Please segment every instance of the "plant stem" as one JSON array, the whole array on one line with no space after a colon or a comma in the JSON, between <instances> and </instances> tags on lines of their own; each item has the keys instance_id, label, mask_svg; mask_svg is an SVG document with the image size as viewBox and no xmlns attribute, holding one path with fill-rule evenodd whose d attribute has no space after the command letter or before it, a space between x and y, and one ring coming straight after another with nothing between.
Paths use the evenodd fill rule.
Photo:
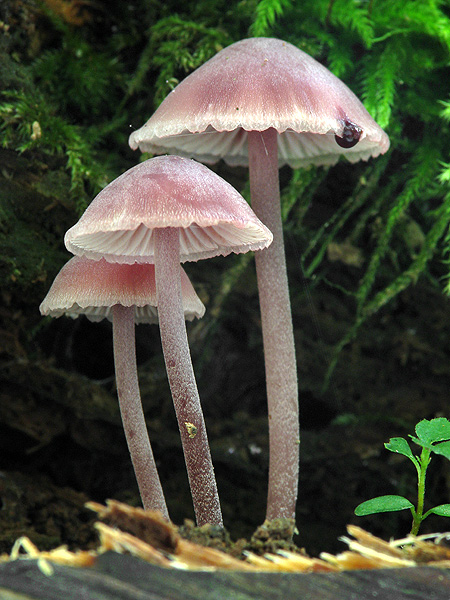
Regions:
<instances>
[{"instance_id":1,"label":"plant stem","mask_svg":"<svg viewBox=\"0 0 450 600\"><path fill-rule=\"evenodd\" d=\"M431 449L423 447L419 461L418 476L418 494L417 507L413 516L413 520L411 532L412 535L417 535L419 529L423 518L423 514L425 491L426 472L430 461Z\"/></svg>"}]
</instances>

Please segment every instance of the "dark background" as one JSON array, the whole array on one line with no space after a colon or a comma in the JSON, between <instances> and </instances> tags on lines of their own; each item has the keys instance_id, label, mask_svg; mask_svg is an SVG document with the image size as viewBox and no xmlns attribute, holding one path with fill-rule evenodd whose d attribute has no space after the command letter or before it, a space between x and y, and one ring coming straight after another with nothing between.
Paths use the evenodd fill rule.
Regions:
<instances>
[{"instance_id":1,"label":"dark background","mask_svg":"<svg viewBox=\"0 0 450 600\"><path fill-rule=\"evenodd\" d=\"M391 437L408 435L420 419L449 415L450 361L450 309L446 289L449 203L448 126L450 20L448 5L426 1L419 17L414 2L273 2L207 0L183 4L140 0L133 2L5 0L0 7L0 134L0 550L9 551L16 537L26 534L42 549L66 543L75 548L93 543L92 515L83 506L85 501L112 498L140 504L120 421L115 391L110 324L67 319L41 319L38 308L59 269L70 257L63 246L62 237L99 190L141 158L126 145L130 130L142 125L174 84L224 46L249 35L268 35L294 42L337 73L362 99L392 139L388 155L360 164L341 163L329 169L281 170L287 256L298 361L302 437L297 543L312 554L340 551L346 523L356 523L385 538L405 535L410 529L410 513L403 512L359 519L352 514L357 504L378 494L402 494L415 501L415 467L405 458L388 453L382 445ZM264 520L268 456L263 355L253 258L230 256L185 266L208 311L202 320L188 325L192 354L207 425L226 525L233 538L248 536ZM193 514L177 428L165 373L157 326L137 326L137 350L142 398L154 450L172 518L179 525ZM450 473L448 461L436 456L429 468L426 508L449 501ZM213 168L246 195L248 172L219 163ZM447 529L446 520L432 516L424 522L422 532Z\"/></svg>"}]
</instances>

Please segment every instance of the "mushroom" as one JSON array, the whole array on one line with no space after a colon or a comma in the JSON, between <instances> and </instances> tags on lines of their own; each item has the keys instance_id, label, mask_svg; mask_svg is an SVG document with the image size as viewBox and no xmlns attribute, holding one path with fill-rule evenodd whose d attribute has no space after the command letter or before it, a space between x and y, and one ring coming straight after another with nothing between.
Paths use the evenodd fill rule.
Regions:
<instances>
[{"instance_id":1,"label":"mushroom","mask_svg":"<svg viewBox=\"0 0 450 600\"><path fill-rule=\"evenodd\" d=\"M293 330L285 258L280 205L278 167L287 164L294 168L310 165L334 165L341 155L352 162L387 152L389 145L388 136L375 122L358 99L347 86L316 60L289 43L273 38L251 38L235 43L224 49L187 77L169 94L145 125L131 134L129 141L131 148L158 154L170 151L208 163L223 159L230 165L249 166L251 201L256 214L273 233L274 241L270 247L256 255L256 264L263 334L268 404L270 453L267 519L279 517L294 518L298 484L299 450L298 386Z\"/></svg>"},{"instance_id":2,"label":"mushroom","mask_svg":"<svg viewBox=\"0 0 450 600\"><path fill-rule=\"evenodd\" d=\"M158 319L154 264L128 264L108 263L103 259L94 261L81 257L75 257L67 262L56 277L48 293L40 306L40 314L55 317L64 315L75 318L83 314L91 321L97 322L107 317L113 324L113 340L116 380L120 410L125 434L143 505L146 510L159 510L167 520L169 515L149 439L140 397L136 360L135 341L135 323L157 323ZM184 315L187 320L203 317L205 307L196 294L186 273L181 268L181 281Z\"/></svg>"},{"instance_id":3,"label":"mushroom","mask_svg":"<svg viewBox=\"0 0 450 600\"><path fill-rule=\"evenodd\" d=\"M259 221L243 198L235 189L206 167L191 160L175 156L165 156L148 160L128 170L102 190L87 209L77 224L66 233L65 240L66 246L72 253L92 259L103 257L107 260L125 263L154 262L160 332L166 367L179 427L198 526L207 523L222 525L222 516L201 406L191 360L181 302L180 275L180 262L191 261L216 256L262 249L271 244L272 236L269 230Z\"/></svg>"}]
</instances>

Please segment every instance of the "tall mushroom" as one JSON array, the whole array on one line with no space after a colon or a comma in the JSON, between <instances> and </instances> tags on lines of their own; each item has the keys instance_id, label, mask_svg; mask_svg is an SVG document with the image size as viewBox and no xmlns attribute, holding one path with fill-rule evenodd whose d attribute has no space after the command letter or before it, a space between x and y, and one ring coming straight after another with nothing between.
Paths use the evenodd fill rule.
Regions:
<instances>
[{"instance_id":1,"label":"tall mushroom","mask_svg":"<svg viewBox=\"0 0 450 600\"><path fill-rule=\"evenodd\" d=\"M285 259L280 205L278 167L287 164L294 168L310 165L334 165L341 155L353 163L388 151L389 138L370 116L362 104L346 85L321 64L292 44L273 38L251 38L235 43L224 49L187 77L169 94L145 125L130 135L130 147L158 154L170 151L211 164L222 158L230 165L249 165L251 201L256 214L273 233L274 239L272 246L256 255L256 264L262 323L268 403L270 452L267 518L285 517L294 519L298 482L299 446L298 387L294 340Z\"/></svg>"},{"instance_id":2,"label":"tall mushroom","mask_svg":"<svg viewBox=\"0 0 450 600\"><path fill-rule=\"evenodd\" d=\"M165 156L148 160L128 170L102 190L87 209L79 222L66 233L65 240L66 246L72 253L92 259L103 257L107 260L125 263L142 262L154 262L155 269L159 322L165 362L179 427L195 511L198 524L222 524L222 516L201 406L191 360L181 302L180 277L180 262L193 261L214 256L263 249L271 243L272 236L269 230L259 221L241 195L231 186L207 168L191 160L175 156Z\"/></svg>"},{"instance_id":3,"label":"tall mushroom","mask_svg":"<svg viewBox=\"0 0 450 600\"><path fill-rule=\"evenodd\" d=\"M108 263L103 259L94 261L81 257L74 257L66 263L56 277L40 308L41 314L56 317L64 315L75 318L83 314L90 320L96 322L106 318L113 322L113 343L117 390L123 426L144 509L159 510L167 520L169 515L149 439L140 397L136 360L135 341L135 323L157 323L158 319L154 264L128 264ZM205 309L192 286L186 273L181 268L181 281L184 315L187 320L203 316Z\"/></svg>"}]
</instances>

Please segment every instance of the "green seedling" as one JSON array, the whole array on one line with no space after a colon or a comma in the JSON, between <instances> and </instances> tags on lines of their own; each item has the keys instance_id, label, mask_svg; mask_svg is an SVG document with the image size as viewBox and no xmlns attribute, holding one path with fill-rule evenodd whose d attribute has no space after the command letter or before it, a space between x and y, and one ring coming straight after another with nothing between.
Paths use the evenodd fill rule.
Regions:
<instances>
[{"instance_id":1,"label":"green seedling","mask_svg":"<svg viewBox=\"0 0 450 600\"><path fill-rule=\"evenodd\" d=\"M418 474L418 485L417 508L406 497L395 495L387 495L377 497L359 504L354 511L357 516L364 516L377 513L398 511L410 508L413 518L411 534L416 536L423 520L431 514L435 514L441 516L450 517L450 504L445 504L434 507L424 513L425 482L427 469L430 462L432 453L443 456L450 460L450 421L445 418L437 418L429 420L423 419L415 426L416 437L409 435L412 441L423 449L418 457L414 455L407 440L400 437L392 438L384 445L387 450L406 456L413 462Z\"/></svg>"}]
</instances>

